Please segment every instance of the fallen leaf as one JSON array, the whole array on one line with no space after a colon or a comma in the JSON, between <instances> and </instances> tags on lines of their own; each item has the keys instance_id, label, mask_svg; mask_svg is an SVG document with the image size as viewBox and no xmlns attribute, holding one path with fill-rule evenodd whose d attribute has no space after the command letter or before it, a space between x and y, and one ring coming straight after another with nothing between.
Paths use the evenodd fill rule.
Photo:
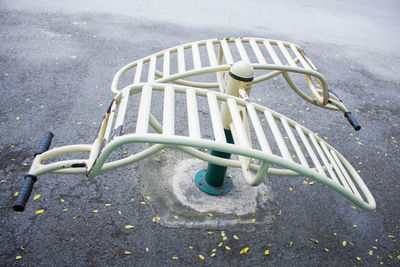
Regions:
<instances>
[{"instance_id":1,"label":"fallen leaf","mask_svg":"<svg viewBox=\"0 0 400 267\"><path fill-rule=\"evenodd\" d=\"M214 234L214 232L209 232L206 234L210 235Z\"/></svg>"},{"instance_id":2,"label":"fallen leaf","mask_svg":"<svg viewBox=\"0 0 400 267\"><path fill-rule=\"evenodd\" d=\"M193 246L189 246L189 249L193 250Z\"/></svg>"},{"instance_id":3,"label":"fallen leaf","mask_svg":"<svg viewBox=\"0 0 400 267\"><path fill-rule=\"evenodd\" d=\"M293 244L292 240L291 242L290 240L289 245L292 246Z\"/></svg>"},{"instance_id":4,"label":"fallen leaf","mask_svg":"<svg viewBox=\"0 0 400 267\"><path fill-rule=\"evenodd\" d=\"M38 210L34 213L36 214L40 214L44 212L44 209L39 209L41 210Z\"/></svg>"},{"instance_id":5,"label":"fallen leaf","mask_svg":"<svg viewBox=\"0 0 400 267\"><path fill-rule=\"evenodd\" d=\"M209 213L208 212L208 216L213 217L213 214Z\"/></svg>"},{"instance_id":6,"label":"fallen leaf","mask_svg":"<svg viewBox=\"0 0 400 267\"><path fill-rule=\"evenodd\" d=\"M239 240L238 236L237 235L233 235L234 239Z\"/></svg>"},{"instance_id":7,"label":"fallen leaf","mask_svg":"<svg viewBox=\"0 0 400 267\"><path fill-rule=\"evenodd\" d=\"M107 204L109 203L105 204L106 207L110 207L111 205L112 204Z\"/></svg>"},{"instance_id":8,"label":"fallen leaf","mask_svg":"<svg viewBox=\"0 0 400 267\"><path fill-rule=\"evenodd\" d=\"M328 248L324 248L325 251L328 252L329 252L329 249Z\"/></svg>"},{"instance_id":9,"label":"fallen leaf","mask_svg":"<svg viewBox=\"0 0 400 267\"><path fill-rule=\"evenodd\" d=\"M38 194L34 196L33 199L34 200L36 200L40 198L41 196L42 195Z\"/></svg>"},{"instance_id":10,"label":"fallen leaf","mask_svg":"<svg viewBox=\"0 0 400 267\"><path fill-rule=\"evenodd\" d=\"M361 258L357 256L356 259L359 261L361 261Z\"/></svg>"},{"instance_id":11,"label":"fallen leaf","mask_svg":"<svg viewBox=\"0 0 400 267\"><path fill-rule=\"evenodd\" d=\"M220 242L218 245L218 247L222 247L223 246L223 242Z\"/></svg>"},{"instance_id":12,"label":"fallen leaf","mask_svg":"<svg viewBox=\"0 0 400 267\"><path fill-rule=\"evenodd\" d=\"M211 258L212 256L212 258L216 256L216 253L212 253L210 256Z\"/></svg>"},{"instance_id":13,"label":"fallen leaf","mask_svg":"<svg viewBox=\"0 0 400 267\"><path fill-rule=\"evenodd\" d=\"M132 225L125 225L125 229L132 229L135 227Z\"/></svg>"},{"instance_id":14,"label":"fallen leaf","mask_svg":"<svg viewBox=\"0 0 400 267\"><path fill-rule=\"evenodd\" d=\"M203 255L199 254L199 258L202 260L204 260L205 259Z\"/></svg>"},{"instance_id":15,"label":"fallen leaf","mask_svg":"<svg viewBox=\"0 0 400 267\"><path fill-rule=\"evenodd\" d=\"M178 260L179 258L175 256L173 256L172 259L174 260Z\"/></svg>"},{"instance_id":16,"label":"fallen leaf","mask_svg":"<svg viewBox=\"0 0 400 267\"><path fill-rule=\"evenodd\" d=\"M149 248L147 246L145 250L147 251L145 252L149 252Z\"/></svg>"},{"instance_id":17,"label":"fallen leaf","mask_svg":"<svg viewBox=\"0 0 400 267\"><path fill-rule=\"evenodd\" d=\"M64 211L62 212L66 212L68 209L68 208L66 208L62 210Z\"/></svg>"},{"instance_id":18,"label":"fallen leaf","mask_svg":"<svg viewBox=\"0 0 400 267\"><path fill-rule=\"evenodd\" d=\"M16 257L17 260L22 259L22 256L18 255Z\"/></svg>"},{"instance_id":19,"label":"fallen leaf","mask_svg":"<svg viewBox=\"0 0 400 267\"><path fill-rule=\"evenodd\" d=\"M225 249L229 251L232 249L228 246L225 246Z\"/></svg>"},{"instance_id":20,"label":"fallen leaf","mask_svg":"<svg viewBox=\"0 0 400 267\"><path fill-rule=\"evenodd\" d=\"M270 255L270 251L269 250L265 250L264 254L266 255Z\"/></svg>"},{"instance_id":21,"label":"fallen leaf","mask_svg":"<svg viewBox=\"0 0 400 267\"><path fill-rule=\"evenodd\" d=\"M343 247L345 247L347 243L346 241L343 241L342 244Z\"/></svg>"},{"instance_id":22,"label":"fallen leaf","mask_svg":"<svg viewBox=\"0 0 400 267\"><path fill-rule=\"evenodd\" d=\"M16 197L20 194L19 193L18 191L16 192L15 192L13 196Z\"/></svg>"},{"instance_id":23,"label":"fallen leaf","mask_svg":"<svg viewBox=\"0 0 400 267\"><path fill-rule=\"evenodd\" d=\"M240 254L247 254L249 250L249 247L247 247L243 248L240 252Z\"/></svg>"},{"instance_id":24,"label":"fallen leaf","mask_svg":"<svg viewBox=\"0 0 400 267\"><path fill-rule=\"evenodd\" d=\"M369 255L373 256L371 255L373 255L373 250L369 250Z\"/></svg>"},{"instance_id":25,"label":"fallen leaf","mask_svg":"<svg viewBox=\"0 0 400 267\"><path fill-rule=\"evenodd\" d=\"M317 239L309 238L309 240L316 244L319 244L319 241Z\"/></svg>"},{"instance_id":26,"label":"fallen leaf","mask_svg":"<svg viewBox=\"0 0 400 267\"><path fill-rule=\"evenodd\" d=\"M117 211L120 216L122 214L122 212L118 210L119 211Z\"/></svg>"}]
</instances>

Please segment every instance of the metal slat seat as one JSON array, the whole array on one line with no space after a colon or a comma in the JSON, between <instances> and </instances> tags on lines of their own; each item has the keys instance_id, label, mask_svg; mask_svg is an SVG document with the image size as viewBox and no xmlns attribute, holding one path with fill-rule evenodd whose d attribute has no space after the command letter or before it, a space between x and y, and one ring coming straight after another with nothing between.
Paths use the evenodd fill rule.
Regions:
<instances>
[{"instance_id":1,"label":"metal slat seat","mask_svg":"<svg viewBox=\"0 0 400 267\"><path fill-rule=\"evenodd\" d=\"M134 71L133 84L144 82L172 83L202 88L219 88L223 93L223 80L220 72L228 71L231 65L238 60L243 60L252 64L255 70L260 70L264 73L254 79L253 83L259 83L281 74L293 90L305 100L318 106L334 110L347 111L340 101L333 95L328 92L328 86L325 78L316 68L310 59L306 57L302 48L292 43L283 41L259 38L247 38L213 39L189 43L164 50L126 65L118 71L114 77L111 88L115 95L127 85L120 84L121 77L129 74L130 69ZM214 72L218 74L215 82L206 82L195 77ZM295 74L302 74L306 76L301 88L290 77ZM186 58L191 58L194 63L190 67L186 62ZM162 69L156 69L156 62L162 62ZM208 62L200 60L202 57L208 58ZM314 85L313 81L317 82L318 86ZM146 73L148 77L143 77Z\"/></svg>"},{"instance_id":2,"label":"metal slat seat","mask_svg":"<svg viewBox=\"0 0 400 267\"><path fill-rule=\"evenodd\" d=\"M262 182L266 175L289 176L306 176L330 187L366 210L375 210L375 201L357 172L339 152L316 135L296 122L272 110L257 104L247 102L243 99L199 88L176 85L152 83L154 84L137 85L133 84L117 94L102 123L95 144L86 146L90 148L90 160L85 160L87 176L93 177L101 172L131 164L154 154L166 146L174 146L191 155L214 164L231 167L242 168L246 181L251 185L256 185ZM51 150L40 155L34 167L39 174L48 172L63 173L74 173L74 168L62 162L43 164L41 160L49 158L56 154ZM180 114L175 112L174 105L178 96L183 96L187 109L186 124L179 127L189 127L187 133L177 133L174 129L175 120ZM218 105L226 102L232 119L230 123L234 138L234 144L227 143L224 134ZM108 159L112 152L120 147L139 143L146 143L151 146L126 157ZM105 136L105 132L113 126L113 116L120 125L136 124L136 128L132 131L109 138ZM161 124L152 114L151 99L157 97L161 100L164 117ZM210 150L216 150L237 155L239 159L223 159L203 152L204 147ZM126 110L136 103L133 98L139 98L140 105L136 116L123 116ZM202 97L208 105L202 112L209 114L200 117L203 124L199 123L200 115L197 103ZM274 138L267 139L264 129L271 129ZM289 133L289 139L284 140L280 128ZM295 151L299 157L296 161L290 155L290 151ZM205 129L205 124L213 135L202 134ZM102 138L104 143L99 150L98 145ZM259 118L264 116L268 118L262 122ZM306 146L299 146L301 142ZM149 131L150 126L154 132ZM248 115L249 119L244 123ZM137 121L128 121L133 119Z\"/></svg>"}]
</instances>

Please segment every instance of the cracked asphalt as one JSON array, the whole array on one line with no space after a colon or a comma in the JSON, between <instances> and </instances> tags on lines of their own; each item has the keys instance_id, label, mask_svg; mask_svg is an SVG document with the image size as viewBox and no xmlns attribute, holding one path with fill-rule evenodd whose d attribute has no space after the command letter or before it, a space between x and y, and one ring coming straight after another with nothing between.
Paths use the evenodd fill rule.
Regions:
<instances>
[{"instance_id":1,"label":"cracked asphalt","mask_svg":"<svg viewBox=\"0 0 400 267\"><path fill-rule=\"evenodd\" d=\"M255 266L400 266L400 188L399 173L400 109L399 2L387 0L376 3L361 1L333 1L326 3L315 1L254 1L251 5L237 1L176 1L168 4L157 1L122 1L98 3L92 0L63 2L31 1L0 1L0 134L0 266L169 266L174 265ZM164 162L163 153L159 165L153 159L99 175L94 180L81 175L46 175L39 177L25 211L19 214L12 210L12 204L32 161L32 156L45 131L50 130L55 134L52 147L92 142L112 96L110 85L114 74L127 63L167 48L192 41L226 36L251 36L291 41L301 46L362 125L361 131L355 132L340 114L320 109L304 102L279 79L266 86L267 91L253 90L251 96L260 100L264 105L292 118L323 136L354 165L377 201L376 212L365 212L323 185L304 183L305 177L268 177L277 211L274 221L250 231L231 230L222 226L216 230L179 227L167 227L152 221L157 216L152 208L152 201L142 194L143 181L138 176L142 172L138 167L159 170ZM244 247L249 247L248 254L239 254ZM125 225L133 225L134 229L126 229ZM34 214L43 208L43 214ZM41 198L32 200L39 193Z\"/></svg>"}]
</instances>

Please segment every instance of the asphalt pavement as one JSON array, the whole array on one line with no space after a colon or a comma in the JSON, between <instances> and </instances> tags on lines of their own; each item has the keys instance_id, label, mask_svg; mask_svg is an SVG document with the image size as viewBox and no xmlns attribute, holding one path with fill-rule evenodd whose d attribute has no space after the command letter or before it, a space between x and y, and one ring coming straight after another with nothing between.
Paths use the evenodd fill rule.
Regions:
<instances>
[{"instance_id":1,"label":"asphalt pavement","mask_svg":"<svg viewBox=\"0 0 400 267\"><path fill-rule=\"evenodd\" d=\"M396 1L331 1L327 3L316 1L290 1L175 1L170 3L158 1L119 1L98 3L94 1L0 1L0 163L0 266L187 266L191 265L236 266L400 266L400 183L399 179L400 137L400 15L400 4ZM225 218L210 209L206 213L209 224L190 224L190 217L178 216L179 210L163 210L164 222L159 201L169 203L156 179L145 178L174 168L183 158L174 148L166 148L157 161L152 158L90 179L83 175L45 175L39 178L25 211L19 214L12 210L12 204L32 161L32 156L45 131L50 130L55 134L52 147L93 142L102 118L113 96L110 86L114 74L127 63L167 48L193 41L230 36L247 36L286 40L300 45L360 122L362 129L356 133L339 113L321 109L301 100L281 79L274 80L265 90L253 90L251 96L262 104L287 116L327 138L328 143L341 152L358 171L375 198L377 205L375 212L366 212L327 187L301 177L269 177L265 185L268 190L268 220L254 222L254 227L236 227L222 219L213 225L210 212L214 218Z\"/></svg>"}]
</instances>

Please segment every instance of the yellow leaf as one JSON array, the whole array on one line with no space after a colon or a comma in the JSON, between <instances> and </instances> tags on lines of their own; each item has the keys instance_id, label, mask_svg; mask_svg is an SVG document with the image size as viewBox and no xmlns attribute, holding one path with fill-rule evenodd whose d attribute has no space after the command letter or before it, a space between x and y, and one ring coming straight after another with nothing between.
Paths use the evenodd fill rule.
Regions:
<instances>
[{"instance_id":1,"label":"yellow leaf","mask_svg":"<svg viewBox=\"0 0 400 267\"><path fill-rule=\"evenodd\" d=\"M61 199L61 202L65 202L65 200L63 199Z\"/></svg>"},{"instance_id":2,"label":"yellow leaf","mask_svg":"<svg viewBox=\"0 0 400 267\"><path fill-rule=\"evenodd\" d=\"M292 246L293 244L292 240L291 242L290 240L289 245Z\"/></svg>"},{"instance_id":3,"label":"yellow leaf","mask_svg":"<svg viewBox=\"0 0 400 267\"><path fill-rule=\"evenodd\" d=\"M343 247L345 247L347 243L347 241L343 241L342 243Z\"/></svg>"},{"instance_id":4,"label":"yellow leaf","mask_svg":"<svg viewBox=\"0 0 400 267\"><path fill-rule=\"evenodd\" d=\"M267 255L271 254L270 253L270 251L269 250L265 250L264 254Z\"/></svg>"},{"instance_id":5,"label":"yellow leaf","mask_svg":"<svg viewBox=\"0 0 400 267\"><path fill-rule=\"evenodd\" d=\"M225 246L225 249L229 251L232 249L228 246Z\"/></svg>"},{"instance_id":6,"label":"yellow leaf","mask_svg":"<svg viewBox=\"0 0 400 267\"><path fill-rule=\"evenodd\" d=\"M226 235L224 231L222 231L221 234L222 237L225 237Z\"/></svg>"},{"instance_id":7,"label":"yellow leaf","mask_svg":"<svg viewBox=\"0 0 400 267\"><path fill-rule=\"evenodd\" d=\"M361 258L357 256L356 259L359 261L361 261Z\"/></svg>"},{"instance_id":8,"label":"yellow leaf","mask_svg":"<svg viewBox=\"0 0 400 267\"><path fill-rule=\"evenodd\" d=\"M329 249L328 248L324 248L325 251L328 252L329 252Z\"/></svg>"},{"instance_id":9,"label":"yellow leaf","mask_svg":"<svg viewBox=\"0 0 400 267\"><path fill-rule=\"evenodd\" d=\"M217 250L218 249L213 249L212 251L214 254Z\"/></svg>"},{"instance_id":10,"label":"yellow leaf","mask_svg":"<svg viewBox=\"0 0 400 267\"><path fill-rule=\"evenodd\" d=\"M254 218L250 221L255 222L257 220Z\"/></svg>"},{"instance_id":11,"label":"yellow leaf","mask_svg":"<svg viewBox=\"0 0 400 267\"><path fill-rule=\"evenodd\" d=\"M147 246L145 250L146 250L147 253L149 250L149 248Z\"/></svg>"},{"instance_id":12,"label":"yellow leaf","mask_svg":"<svg viewBox=\"0 0 400 267\"><path fill-rule=\"evenodd\" d=\"M222 247L223 246L223 242L220 242L218 245L218 247Z\"/></svg>"},{"instance_id":13,"label":"yellow leaf","mask_svg":"<svg viewBox=\"0 0 400 267\"><path fill-rule=\"evenodd\" d=\"M211 217L213 217L213 214L209 213L207 214Z\"/></svg>"},{"instance_id":14,"label":"yellow leaf","mask_svg":"<svg viewBox=\"0 0 400 267\"><path fill-rule=\"evenodd\" d=\"M179 219L179 217L175 215L174 216L175 219Z\"/></svg>"},{"instance_id":15,"label":"yellow leaf","mask_svg":"<svg viewBox=\"0 0 400 267\"><path fill-rule=\"evenodd\" d=\"M204 260L205 259L203 255L199 254L199 258L202 260Z\"/></svg>"},{"instance_id":16,"label":"yellow leaf","mask_svg":"<svg viewBox=\"0 0 400 267\"><path fill-rule=\"evenodd\" d=\"M210 235L214 234L214 232L209 232L206 234Z\"/></svg>"},{"instance_id":17,"label":"yellow leaf","mask_svg":"<svg viewBox=\"0 0 400 267\"><path fill-rule=\"evenodd\" d=\"M397 255L397 257L400 261L400 255Z\"/></svg>"},{"instance_id":18,"label":"yellow leaf","mask_svg":"<svg viewBox=\"0 0 400 267\"><path fill-rule=\"evenodd\" d=\"M105 204L106 207L110 207L111 205L112 204L107 204L109 203Z\"/></svg>"},{"instance_id":19,"label":"yellow leaf","mask_svg":"<svg viewBox=\"0 0 400 267\"><path fill-rule=\"evenodd\" d=\"M216 253L213 253L209 256L212 258L216 256Z\"/></svg>"},{"instance_id":20,"label":"yellow leaf","mask_svg":"<svg viewBox=\"0 0 400 267\"><path fill-rule=\"evenodd\" d=\"M172 259L174 260L178 260L179 258L175 256L173 256Z\"/></svg>"},{"instance_id":21,"label":"yellow leaf","mask_svg":"<svg viewBox=\"0 0 400 267\"><path fill-rule=\"evenodd\" d=\"M91 212L96 213L98 212L98 210L94 210Z\"/></svg>"},{"instance_id":22,"label":"yellow leaf","mask_svg":"<svg viewBox=\"0 0 400 267\"><path fill-rule=\"evenodd\" d=\"M33 199L34 200L36 200L40 198L41 196L42 195L38 194L34 196Z\"/></svg>"},{"instance_id":23,"label":"yellow leaf","mask_svg":"<svg viewBox=\"0 0 400 267\"><path fill-rule=\"evenodd\" d=\"M355 210L358 209L354 206L351 207Z\"/></svg>"},{"instance_id":24,"label":"yellow leaf","mask_svg":"<svg viewBox=\"0 0 400 267\"><path fill-rule=\"evenodd\" d=\"M227 241L228 240L227 236L224 236L223 239L223 241Z\"/></svg>"},{"instance_id":25,"label":"yellow leaf","mask_svg":"<svg viewBox=\"0 0 400 267\"><path fill-rule=\"evenodd\" d=\"M369 255L373 255L373 251L371 250L369 250Z\"/></svg>"},{"instance_id":26,"label":"yellow leaf","mask_svg":"<svg viewBox=\"0 0 400 267\"><path fill-rule=\"evenodd\" d=\"M80 216L77 216L79 215L73 217L74 220Z\"/></svg>"},{"instance_id":27,"label":"yellow leaf","mask_svg":"<svg viewBox=\"0 0 400 267\"><path fill-rule=\"evenodd\" d=\"M237 235L233 235L234 239L239 240L238 236Z\"/></svg>"},{"instance_id":28,"label":"yellow leaf","mask_svg":"<svg viewBox=\"0 0 400 267\"><path fill-rule=\"evenodd\" d=\"M193 250L193 246L189 246L189 249Z\"/></svg>"},{"instance_id":29,"label":"yellow leaf","mask_svg":"<svg viewBox=\"0 0 400 267\"><path fill-rule=\"evenodd\" d=\"M22 258L22 256L18 255L16 257L17 261L18 260Z\"/></svg>"},{"instance_id":30,"label":"yellow leaf","mask_svg":"<svg viewBox=\"0 0 400 267\"><path fill-rule=\"evenodd\" d=\"M20 194L19 193L18 191L16 192L15 192L13 196L16 197Z\"/></svg>"},{"instance_id":31,"label":"yellow leaf","mask_svg":"<svg viewBox=\"0 0 400 267\"><path fill-rule=\"evenodd\" d=\"M139 203L143 204L141 205L145 205L147 204L143 201Z\"/></svg>"},{"instance_id":32,"label":"yellow leaf","mask_svg":"<svg viewBox=\"0 0 400 267\"><path fill-rule=\"evenodd\" d=\"M68 209L68 208L66 208L62 210L64 211L62 212L66 212Z\"/></svg>"},{"instance_id":33,"label":"yellow leaf","mask_svg":"<svg viewBox=\"0 0 400 267\"><path fill-rule=\"evenodd\" d=\"M293 188L291 187L288 188L290 189L288 190L293 191Z\"/></svg>"},{"instance_id":34,"label":"yellow leaf","mask_svg":"<svg viewBox=\"0 0 400 267\"><path fill-rule=\"evenodd\" d=\"M36 210L35 214L40 214L44 212L44 209L41 209L37 211Z\"/></svg>"},{"instance_id":35,"label":"yellow leaf","mask_svg":"<svg viewBox=\"0 0 400 267\"><path fill-rule=\"evenodd\" d=\"M309 185L313 185L315 183L313 181L309 183Z\"/></svg>"},{"instance_id":36,"label":"yellow leaf","mask_svg":"<svg viewBox=\"0 0 400 267\"><path fill-rule=\"evenodd\" d=\"M122 212L118 210L119 211L117 211L120 216L122 214Z\"/></svg>"},{"instance_id":37,"label":"yellow leaf","mask_svg":"<svg viewBox=\"0 0 400 267\"><path fill-rule=\"evenodd\" d=\"M127 225L126 224L125 229L132 229L135 227L132 225Z\"/></svg>"},{"instance_id":38,"label":"yellow leaf","mask_svg":"<svg viewBox=\"0 0 400 267\"><path fill-rule=\"evenodd\" d=\"M249 249L250 248L246 247L242 249L240 253L241 254L247 254Z\"/></svg>"}]
</instances>

